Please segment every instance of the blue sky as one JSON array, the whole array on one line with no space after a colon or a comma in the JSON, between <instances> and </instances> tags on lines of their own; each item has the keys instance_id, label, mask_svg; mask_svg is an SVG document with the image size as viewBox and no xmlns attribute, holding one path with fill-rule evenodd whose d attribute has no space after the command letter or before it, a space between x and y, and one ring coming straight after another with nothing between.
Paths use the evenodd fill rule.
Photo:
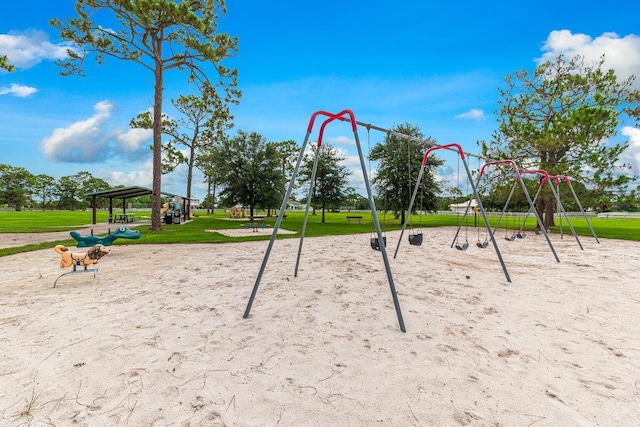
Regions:
<instances>
[{"instance_id":1,"label":"blue sky","mask_svg":"<svg viewBox=\"0 0 640 427\"><path fill-rule=\"evenodd\" d=\"M419 126L424 134L443 144L459 142L467 152L478 153L477 140L489 140L495 128L498 90L505 76L522 68L533 69L541 60L560 55L582 54L595 61L603 52L621 77L640 74L640 3L633 1L600 1L456 2L354 0L338 3L323 3L288 0L278 1L233 0L227 2L228 12L220 21L220 30L240 38L239 54L224 64L239 70L239 86L243 93L240 106L234 108L235 129L258 132L270 141L294 140L302 144L310 116L317 110L336 112L351 108L357 120L389 129L404 122ZM0 162L27 168L32 173L59 177L86 171L112 184L151 186L151 135L129 129L129 119L152 106L152 74L138 65L109 58L99 67L91 60L85 68L86 77L61 77L53 61L64 54L65 46L47 22L54 17L75 16L73 1L24 0L5 4L0 19L0 51L16 65L15 73L0 72ZM326 128L325 140L343 151L352 170L352 185L362 192L362 178L351 128L338 122ZM633 165L635 174L640 174L640 130L627 124L621 126L618 141L630 140L632 145L621 159ZM170 115L170 99L191 91L183 74L167 72L165 104ZM185 194L185 168L163 177L163 191ZM207 190L200 173L194 177L194 197L203 198ZM455 159L439 172L444 179L454 182ZM367 131L361 128L359 134L366 155ZM383 134L371 131L371 145L382 140Z\"/></svg>"}]
</instances>

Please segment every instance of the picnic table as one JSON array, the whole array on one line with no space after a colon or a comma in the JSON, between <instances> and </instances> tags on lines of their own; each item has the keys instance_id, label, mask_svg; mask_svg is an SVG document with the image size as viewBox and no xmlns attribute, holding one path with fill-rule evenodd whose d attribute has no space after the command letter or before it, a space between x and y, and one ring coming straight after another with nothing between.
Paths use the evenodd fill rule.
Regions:
<instances>
[{"instance_id":1,"label":"picnic table","mask_svg":"<svg viewBox=\"0 0 640 427\"><path fill-rule=\"evenodd\" d=\"M111 219L110 222L117 223L125 223L134 222L135 218L134 214L114 214Z\"/></svg>"}]
</instances>

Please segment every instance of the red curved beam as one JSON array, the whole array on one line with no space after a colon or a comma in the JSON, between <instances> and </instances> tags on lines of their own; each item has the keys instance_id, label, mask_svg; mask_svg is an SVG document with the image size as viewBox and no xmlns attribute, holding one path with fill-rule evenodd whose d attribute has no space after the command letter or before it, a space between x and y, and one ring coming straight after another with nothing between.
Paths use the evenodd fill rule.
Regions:
<instances>
[{"instance_id":1,"label":"red curved beam","mask_svg":"<svg viewBox=\"0 0 640 427\"><path fill-rule=\"evenodd\" d=\"M514 161L510 159L506 160L503 160L488 162L484 164L480 170L479 175L480 178L483 174L486 167L492 165L507 164L511 164L517 176L519 173L519 171L516 164L515 165L515 161Z\"/></svg>"},{"instance_id":2,"label":"red curved beam","mask_svg":"<svg viewBox=\"0 0 640 427\"><path fill-rule=\"evenodd\" d=\"M356 132L357 128L357 125L354 113L350 109L346 109L336 114L335 114L324 111L317 111L312 114L307 130L307 133L311 133L313 128L314 122L318 115L324 115L328 117L322 124L319 136L318 143L318 147L320 147L322 142L322 138L324 130L327 124L335 120L340 120L344 121L346 119L342 116L349 115L352 127L353 132Z\"/></svg>"},{"instance_id":3,"label":"red curved beam","mask_svg":"<svg viewBox=\"0 0 640 427\"><path fill-rule=\"evenodd\" d=\"M433 151L441 149L447 149L452 147L456 147L459 153L461 159L465 158L464 152L459 144L455 143L445 145L432 147L427 150L424 155L423 159L422 166L425 166L427 162L429 154Z\"/></svg>"},{"instance_id":4,"label":"red curved beam","mask_svg":"<svg viewBox=\"0 0 640 427\"><path fill-rule=\"evenodd\" d=\"M548 173L547 171L540 169L535 169L531 170L524 170L519 173L524 174L540 174L544 175L544 177L541 181L540 185L542 186L546 182L551 180L551 178Z\"/></svg>"},{"instance_id":5,"label":"red curved beam","mask_svg":"<svg viewBox=\"0 0 640 427\"><path fill-rule=\"evenodd\" d=\"M564 175L557 175L553 177L551 177L555 179L556 183L556 185L559 185L560 180L564 179L567 183L567 184L571 185L570 178Z\"/></svg>"}]
</instances>

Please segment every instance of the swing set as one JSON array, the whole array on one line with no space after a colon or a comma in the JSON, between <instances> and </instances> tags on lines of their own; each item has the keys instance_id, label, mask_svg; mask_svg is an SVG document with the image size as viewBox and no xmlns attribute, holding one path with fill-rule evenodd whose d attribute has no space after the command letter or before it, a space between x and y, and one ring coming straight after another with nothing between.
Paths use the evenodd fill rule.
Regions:
<instances>
[{"instance_id":1,"label":"swing set","mask_svg":"<svg viewBox=\"0 0 640 427\"><path fill-rule=\"evenodd\" d=\"M514 241L518 238L525 239L524 227L529 213L533 211L539 226L543 231L544 229L542 221L535 208L535 198L533 201L521 177L524 172L519 171L518 167L513 160L508 159L504 160L492 161L485 163L479 171L476 187L480 185L481 180L487 168L493 166L505 165L510 167L514 172L515 178L506 202L493 230L494 236L506 211L516 188L519 183L522 191L526 198L529 205L529 210L522 223L519 230L516 232L515 222L516 223L515 215L512 215L513 219L513 231L509 236L508 217L506 221L505 232L505 240L510 241ZM548 244L557 262L561 262L560 261L545 229L544 234ZM457 236L463 223L458 226ZM477 244L478 247L486 247L486 245ZM465 211L465 216L467 215L467 211Z\"/></svg>"},{"instance_id":2,"label":"swing set","mask_svg":"<svg viewBox=\"0 0 640 427\"><path fill-rule=\"evenodd\" d=\"M584 250L579 238L572 225L568 215L565 210L559 196L559 194L556 190L552 182L552 178L547 171L540 169L534 169L530 170L525 170L521 171L521 175L528 174L532 174L543 175L534 198L533 202L530 206L529 210L525 216L525 223L531 211L538 215L535 207L535 203L538 197L541 193L542 188L547 184L556 202L557 211L559 215L560 221L562 221L562 216L564 216L571 231L577 243L581 250ZM541 231L545 236L549 235L545 227L541 225ZM591 229L594 235L595 237L595 232ZM560 237L563 238L562 232Z\"/></svg>"},{"instance_id":3,"label":"swing set","mask_svg":"<svg viewBox=\"0 0 640 427\"><path fill-rule=\"evenodd\" d=\"M431 147L425 152L414 191L409 205L407 218L404 223L394 254L394 259L397 255L404 233L409 221L410 213L412 210L417 194L427 163L429 155L434 151L444 149L457 152L459 162L463 163L467 176L467 184L471 184L474 197L478 204L478 209L481 214L485 224L486 232L490 237L505 276L508 282L511 282L509 274L491 229L483 206L477 191L477 187L473 180L471 172L466 161L465 154L460 145L455 143ZM464 250L468 248L468 240L461 246L458 241L458 234L461 226L460 224L457 231L451 246L458 243L457 249ZM467 214L471 203L467 203L463 217L463 221Z\"/></svg>"},{"instance_id":4,"label":"swing set","mask_svg":"<svg viewBox=\"0 0 640 427\"><path fill-rule=\"evenodd\" d=\"M409 245L420 246L423 242L422 223L420 218L420 229L416 232L413 228L411 214L419 189L424 187L424 173L429 154L436 150L445 149L457 152L458 161L463 163L467 176L467 185L471 184L474 196L485 225L485 240L481 243L479 230L476 245L480 248L487 248L489 240L493 245L507 281L512 282L497 244L494 233L490 226L470 170L465 158L465 154L460 145L455 143L435 147L429 140L423 140L393 131L356 121L354 113L347 109L335 114L324 111L317 111L311 116L303 143L286 191L266 250L243 316L248 317L263 276L289 201L317 116L327 116L320 128L310 183L305 212L294 272L294 278L297 276L308 218L324 129L329 123L338 120L350 123L354 136L361 166L376 236L371 239L372 248L381 252L399 325L401 331L406 332L386 249L386 238L383 234L377 214L357 129L357 125L367 126L368 133L372 128L407 139L420 141L425 147L432 145L425 152L414 190L410 200L408 211L394 255L396 257L406 228L410 223ZM534 207L535 201L544 183L549 183L552 192L576 239L580 243L560 201L559 194L553 187L548 173L542 170L520 171L511 159L484 163L478 177L478 185L486 167L501 164L510 164L515 171L516 179L512 192L519 181L529 203L530 208L527 216L533 212L557 261L559 261L540 218ZM527 173L536 173L544 175L533 202L519 176ZM467 238L465 244L459 245L458 235L466 217L471 203L467 203L465 211L451 246L464 251L469 247ZM556 186L562 179L567 183L597 241L595 234L576 196L569 179L563 176L555 176ZM409 181L411 187L411 158L409 153ZM420 216L422 213L423 189L420 200Z\"/></svg>"},{"instance_id":5,"label":"swing set","mask_svg":"<svg viewBox=\"0 0 640 427\"><path fill-rule=\"evenodd\" d=\"M592 234L596 242L600 244L599 240L584 210L574 190L569 177L562 175L550 176L551 179L555 180L556 185L556 189L558 200L560 200L560 182L566 182L576 203ZM563 234L562 217L560 217L560 234L562 239Z\"/></svg>"},{"instance_id":6,"label":"swing set","mask_svg":"<svg viewBox=\"0 0 640 427\"><path fill-rule=\"evenodd\" d=\"M354 112L348 109L335 114L324 111L317 111L312 115L307 128L307 132L280 208L278 217L274 225L270 240L268 245L257 277L252 290L243 318L248 317L263 275L280 226L302 162L309 139L312 133L315 120L319 115L327 117L320 127L313 167L309 186L309 190L295 267L294 277L297 277L298 270L302 247L305 235L313 189L318 164L319 154L322 147L322 139L325 127L334 120L346 121L350 123L354 136L358 152L372 217L381 252L399 325L402 332L406 331L391 271L385 243L377 214L358 133Z\"/></svg>"}]
</instances>

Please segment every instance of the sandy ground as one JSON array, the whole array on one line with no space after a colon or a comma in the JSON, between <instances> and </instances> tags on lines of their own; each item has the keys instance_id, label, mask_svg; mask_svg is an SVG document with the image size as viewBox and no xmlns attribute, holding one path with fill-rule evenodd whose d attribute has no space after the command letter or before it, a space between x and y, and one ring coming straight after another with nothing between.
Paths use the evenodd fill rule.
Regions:
<instances>
[{"instance_id":1,"label":"sandy ground","mask_svg":"<svg viewBox=\"0 0 640 427\"><path fill-rule=\"evenodd\" d=\"M478 249L473 234L467 252L450 248L454 228L425 229L425 243L418 247L402 242L396 259L392 257L400 233L387 233L390 268L407 333L400 330L381 253L369 248L369 235L305 239L297 278L294 274L299 238L275 242L248 319L242 318L269 242L192 245L131 245L118 241L99 263L99 274L72 274L60 278L59 257L52 249L0 258L0 425L170 426L635 426L640 418L640 243L581 237L585 249L581 251L572 237L551 237L560 262L556 262L544 237L531 235L513 242L496 239L512 281L508 283L493 248Z\"/></svg>"}]
</instances>

